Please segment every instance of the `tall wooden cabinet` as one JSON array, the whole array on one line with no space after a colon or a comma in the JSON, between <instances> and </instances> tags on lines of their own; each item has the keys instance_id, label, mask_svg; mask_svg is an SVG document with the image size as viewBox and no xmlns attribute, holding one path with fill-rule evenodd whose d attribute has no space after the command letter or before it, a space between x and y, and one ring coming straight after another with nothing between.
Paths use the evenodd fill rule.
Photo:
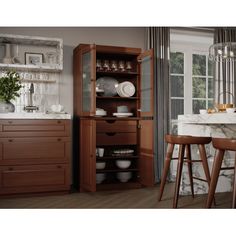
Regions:
<instances>
[{"instance_id":1,"label":"tall wooden cabinet","mask_svg":"<svg viewBox=\"0 0 236 236\"><path fill-rule=\"evenodd\" d=\"M154 182L153 151L153 54L152 49L141 54L141 49L137 48L131 48L82 44L74 49L74 107L75 141L74 146L77 150L77 154L74 158L79 159L76 172L78 173L79 185L80 191L94 191L106 189L123 189L140 187L145 186L152 186ZM99 79L103 79L108 87L108 91L111 82L115 79L119 84L123 82L131 82L135 88L135 93L131 96L120 96L114 92L111 94L99 94L96 88ZM120 117L114 114L119 106L126 106L131 116L124 117ZM131 178L127 181L120 181L117 177L117 172L131 172ZM116 160L128 160L132 163L128 168L122 169L117 167ZM105 178L100 184L96 183L96 175L100 173L105 173ZM96 108L104 109L106 112L106 116L96 116ZM104 153L103 157L97 157L97 148L104 148ZM96 163L105 162L105 169L96 169ZM124 150L128 150L126 154Z\"/></svg>"}]
</instances>

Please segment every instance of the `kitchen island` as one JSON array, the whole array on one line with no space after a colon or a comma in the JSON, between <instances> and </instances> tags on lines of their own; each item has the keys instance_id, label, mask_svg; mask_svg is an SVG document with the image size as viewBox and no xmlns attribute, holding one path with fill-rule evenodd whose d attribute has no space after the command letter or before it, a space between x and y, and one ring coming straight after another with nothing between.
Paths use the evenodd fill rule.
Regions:
<instances>
[{"instance_id":1,"label":"kitchen island","mask_svg":"<svg viewBox=\"0 0 236 236\"><path fill-rule=\"evenodd\" d=\"M212 113L214 114L184 115L178 115L178 135L206 136L236 139L236 113ZM220 174L216 191L219 192L227 192L232 191L233 174L233 170L222 170ZM188 175L187 166L185 165L183 169L181 185L180 194L185 195L191 194L190 185ZM202 194L208 192L208 188L207 183L198 180L194 180L194 190L196 194ZM206 148L208 162L210 171L211 171L215 154L215 150L210 143ZM223 162L223 165L227 167L230 166L234 166L234 157L235 157L233 152L226 152ZM205 177L201 163L193 163L193 174L200 178L205 178ZM193 145L192 150L192 155L193 159L199 159L199 155L198 150L196 145ZM172 178L174 178L176 174L176 162L172 167Z\"/></svg>"}]
</instances>

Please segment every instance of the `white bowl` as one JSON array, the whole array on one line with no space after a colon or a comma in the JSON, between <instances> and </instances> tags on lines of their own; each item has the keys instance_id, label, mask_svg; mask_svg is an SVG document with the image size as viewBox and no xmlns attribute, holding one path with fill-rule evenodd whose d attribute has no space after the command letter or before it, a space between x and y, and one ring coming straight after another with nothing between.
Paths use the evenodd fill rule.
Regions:
<instances>
[{"instance_id":1,"label":"white bowl","mask_svg":"<svg viewBox=\"0 0 236 236\"><path fill-rule=\"evenodd\" d=\"M104 169L106 165L106 162L96 162L96 169Z\"/></svg>"},{"instance_id":2,"label":"white bowl","mask_svg":"<svg viewBox=\"0 0 236 236\"><path fill-rule=\"evenodd\" d=\"M226 108L226 112L229 113L234 113L236 108Z\"/></svg>"},{"instance_id":3,"label":"white bowl","mask_svg":"<svg viewBox=\"0 0 236 236\"><path fill-rule=\"evenodd\" d=\"M207 114L207 110L205 109L201 109L199 110L200 114Z\"/></svg>"},{"instance_id":4,"label":"white bowl","mask_svg":"<svg viewBox=\"0 0 236 236\"><path fill-rule=\"evenodd\" d=\"M117 177L120 181L121 182L125 183L126 182L130 179L131 179L132 175L132 173L130 172L117 172L116 177L117 175Z\"/></svg>"},{"instance_id":5,"label":"white bowl","mask_svg":"<svg viewBox=\"0 0 236 236\"><path fill-rule=\"evenodd\" d=\"M126 169L127 168L131 165L131 161L129 160L116 160L116 166L122 169Z\"/></svg>"},{"instance_id":6,"label":"white bowl","mask_svg":"<svg viewBox=\"0 0 236 236\"><path fill-rule=\"evenodd\" d=\"M105 177L105 173L97 173L96 176L96 183L98 184L102 183L105 179L106 175Z\"/></svg>"},{"instance_id":7,"label":"white bowl","mask_svg":"<svg viewBox=\"0 0 236 236\"><path fill-rule=\"evenodd\" d=\"M54 112L62 112L64 108L62 105L58 104L59 105L53 105L51 106L51 110Z\"/></svg>"},{"instance_id":8,"label":"white bowl","mask_svg":"<svg viewBox=\"0 0 236 236\"><path fill-rule=\"evenodd\" d=\"M108 113L104 110L96 110L96 115L99 116L106 116L107 114Z\"/></svg>"}]
</instances>

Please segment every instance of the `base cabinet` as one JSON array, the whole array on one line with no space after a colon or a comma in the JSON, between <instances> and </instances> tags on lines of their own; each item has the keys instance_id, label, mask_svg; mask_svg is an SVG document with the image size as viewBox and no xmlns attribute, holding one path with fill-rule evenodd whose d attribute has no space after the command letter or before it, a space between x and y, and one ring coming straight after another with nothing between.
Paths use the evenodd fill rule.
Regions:
<instances>
[{"instance_id":1,"label":"base cabinet","mask_svg":"<svg viewBox=\"0 0 236 236\"><path fill-rule=\"evenodd\" d=\"M10 194L33 193L40 192L63 191L69 191L71 184L71 168L70 164L71 160L71 146L70 127L71 125L69 120L27 120L27 124L25 120L11 120L7 122L4 120L0 121L0 127L2 128L0 132L0 194ZM46 132L44 136L42 136L42 132Z\"/></svg>"}]
</instances>

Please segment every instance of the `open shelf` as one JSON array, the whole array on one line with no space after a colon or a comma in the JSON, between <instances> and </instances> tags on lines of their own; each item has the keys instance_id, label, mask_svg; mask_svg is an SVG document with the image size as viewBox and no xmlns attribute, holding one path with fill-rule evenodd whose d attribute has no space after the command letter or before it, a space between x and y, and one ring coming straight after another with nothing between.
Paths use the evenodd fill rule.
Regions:
<instances>
[{"instance_id":1,"label":"open shelf","mask_svg":"<svg viewBox=\"0 0 236 236\"><path fill-rule=\"evenodd\" d=\"M115 160L120 159L124 160L129 159L137 159L140 157L138 156L130 156L126 155L128 156L122 155L124 156L111 156L97 157L96 161L97 159L97 161L108 160Z\"/></svg>"},{"instance_id":2,"label":"open shelf","mask_svg":"<svg viewBox=\"0 0 236 236\"><path fill-rule=\"evenodd\" d=\"M122 100L136 100L140 98L136 97L120 97L116 96L112 97L108 96L96 96L97 99L101 99L102 101L102 99L107 100L105 99L113 100L117 100L115 99Z\"/></svg>"},{"instance_id":3,"label":"open shelf","mask_svg":"<svg viewBox=\"0 0 236 236\"><path fill-rule=\"evenodd\" d=\"M119 72L109 71L98 71L96 72L98 76L124 76L128 77L126 76L131 76L138 75L138 72L123 72L117 71Z\"/></svg>"},{"instance_id":4,"label":"open shelf","mask_svg":"<svg viewBox=\"0 0 236 236\"><path fill-rule=\"evenodd\" d=\"M139 170L136 168L132 168L122 169L116 168L118 169L97 169L96 172L99 173L106 173L121 172L136 172Z\"/></svg>"}]
</instances>

